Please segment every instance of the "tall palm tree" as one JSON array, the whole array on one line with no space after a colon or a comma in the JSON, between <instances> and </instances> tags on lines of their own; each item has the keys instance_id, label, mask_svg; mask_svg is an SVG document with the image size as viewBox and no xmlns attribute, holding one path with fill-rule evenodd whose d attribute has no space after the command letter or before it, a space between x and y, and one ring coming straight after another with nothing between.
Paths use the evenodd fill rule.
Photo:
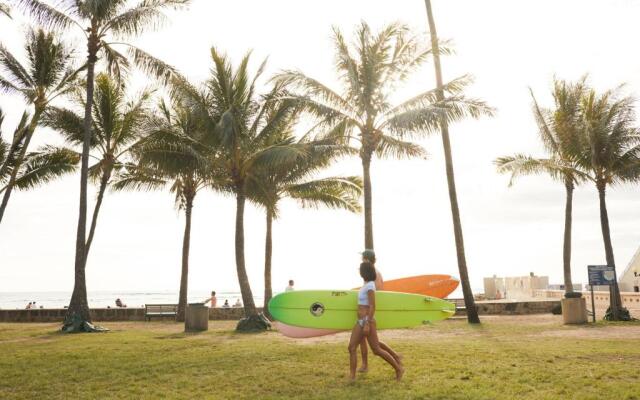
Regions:
<instances>
[{"instance_id":1,"label":"tall palm tree","mask_svg":"<svg viewBox=\"0 0 640 400\"><path fill-rule=\"evenodd\" d=\"M17 131L8 149L8 156L5 161L0 164L0 176L5 174L10 167L9 160L13 162L12 172L9 177L0 207L0 221L1 223L21 166L25 159L31 140L43 114L55 99L66 94L75 87L79 69L73 67L73 53L52 34L41 30L29 30L27 33L25 47L28 62L25 66L5 47L0 44L0 67L4 73L0 78L0 90L20 95L28 104L33 106L33 111L28 123L21 130Z\"/></svg>"},{"instance_id":2,"label":"tall palm tree","mask_svg":"<svg viewBox=\"0 0 640 400\"><path fill-rule=\"evenodd\" d=\"M140 143L135 152L137 161L135 165L129 165L126 172L122 174L114 185L115 190L130 189L145 190L166 188L170 183L170 191L175 194L176 206L185 213L185 227L183 239L182 261L177 320L184 321L187 301L190 245L192 217L195 198L199 191L208 187L219 189L216 173L212 168L211 159L217 155L207 147L198 145L197 141L202 134L203 127L202 120L179 100L175 98L170 109L163 100L159 105L160 115L154 117L147 126L148 132L147 138Z\"/></svg>"},{"instance_id":3,"label":"tall palm tree","mask_svg":"<svg viewBox=\"0 0 640 400\"><path fill-rule=\"evenodd\" d=\"M372 187L370 169L374 154L380 157L422 157L426 155L423 147L406 140L433 132L438 127L441 115L447 120L456 120L466 115L478 116L489 112L489 108L481 101L466 98L460 93L470 80L466 77L459 78L447 84L445 90L450 96L443 100L436 99L436 90L426 91L398 105L392 105L389 100L396 87L400 84L428 58L432 50L421 45L419 38L412 36L406 25L392 24L375 33L363 21L356 31L354 43L350 46L337 28L333 28L333 39L336 50L336 71L343 87L340 93L299 71L285 71L277 75L277 81L285 83L298 92L291 96L297 104L332 128L329 134L347 146L355 142L359 144L358 152L362 162L364 191L364 248L374 249L372 214Z\"/></svg>"},{"instance_id":4,"label":"tall palm tree","mask_svg":"<svg viewBox=\"0 0 640 400\"><path fill-rule=\"evenodd\" d=\"M90 155L96 162L89 167L89 177L98 183L98 191L89 233L85 246L85 264L86 264L96 229L99 214L106 190L109 185L114 174L118 174L130 160L133 149L145 137L143 127L148 115L148 109L151 92L147 90L130 100L126 97L126 87L123 81L118 81L105 74L99 74L96 78L96 84L93 101L93 123L91 148L95 153ZM54 107L50 107L43 120L44 124L61 133L70 144L82 146L84 137L82 114L71 109ZM75 99L79 110L85 109L85 102L83 93L79 90Z\"/></svg>"},{"instance_id":5,"label":"tall palm tree","mask_svg":"<svg viewBox=\"0 0 640 400\"><path fill-rule=\"evenodd\" d=\"M635 125L634 98L620 96L617 90L612 90L599 94L591 88L583 97L581 106L584 120L583 151L580 161L583 168L589 171L592 179L598 191L599 199L601 226L607 265L613 267L615 274L615 259L611 240L610 227L606 203L606 188L614 185L626 182L637 182L640 178L640 130ZM608 317L614 320L628 319L628 314L623 308L616 275L616 278L610 288L610 313Z\"/></svg>"},{"instance_id":6,"label":"tall palm tree","mask_svg":"<svg viewBox=\"0 0 640 400\"><path fill-rule=\"evenodd\" d=\"M87 39L87 54L86 101L83 122L83 143L81 167L79 209L75 259L75 282L73 292L65 319L65 326L72 330L81 329L86 326L83 322L91 321L87 299L85 271L85 255L87 204L88 168L92 129L92 107L94 87L95 67L100 57L104 57L108 68L112 75L119 77L123 69L128 69L130 65L128 58L116 49L125 46L130 59L142 70L157 77L167 80L175 76L176 72L173 68L142 50L128 43L109 41L110 36L121 37L131 37L139 35L144 31L158 27L165 19L164 10L179 8L188 4L191 0L142 0L131 7L129 2L118 0L63 0L58 3L63 9L59 9L39 0L17 0L18 6L30 14L34 20L44 26L65 29L76 27Z\"/></svg>"},{"instance_id":7,"label":"tall palm tree","mask_svg":"<svg viewBox=\"0 0 640 400\"><path fill-rule=\"evenodd\" d=\"M2 136L2 124L5 116L0 108L0 162L8 162L9 166L7 171L4 175L0 175L0 194L4 192L8 189L8 181L10 177L14 175L12 170L16 169L17 173L15 174L14 187L19 190L28 190L47 183L65 174L71 173L75 171L79 162L79 155L75 152L69 149L50 146L45 146L35 152L26 153L22 164L16 168L16 159L9 154L10 143L4 140ZM16 130L15 134L20 133L28 123L28 115L24 114Z\"/></svg>"},{"instance_id":8,"label":"tall palm tree","mask_svg":"<svg viewBox=\"0 0 640 400\"><path fill-rule=\"evenodd\" d=\"M454 232L454 236L458 266L468 322L471 323L480 323L472 292L468 275L468 270L464 246L463 234L456 189L452 155L448 126L453 121L442 114L439 118L439 125L442 139L445 158L445 167L447 179ZM443 83L440 59L443 50L440 47L432 9L430 0L425 0L429 29L434 60L434 69L437 87L436 92L436 99L440 102L445 101L446 87ZM491 114L490 110L487 114Z\"/></svg>"},{"instance_id":9,"label":"tall palm tree","mask_svg":"<svg viewBox=\"0 0 640 400\"><path fill-rule=\"evenodd\" d=\"M510 186L520 175L546 174L563 184L566 192L563 255L563 263L565 294L568 298L573 291L571 272L572 203L575 186L586 181L589 176L581 170L576 155L576 150L582 130L582 116L580 108L582 97L586 89L584 79L575 84L555 80L553 92L554 104L554 109L544 109L539 106L532 91L533 105L533 111L538 127L540 139L549 157L544 158L536 158L532 156L521 154L498 158L495 162L500 173L511 173Z\"/></svg>"},{"instance_id":10,"label":"tall palm tree","mask_svg":"<svg viewBox=\"0 0 640 400\"><path fill-rule=\"evenodd\" d=\"M236 268L246 316L238 325L238 330L264 329L266 326L257 313L245 265L244 227L244 212L248 194L248 185L257 185L261 171L282 163L292 163L307 156L304 149L291 143L274 143L271 137L280 133L296 110L292 103L281 99L283 89L281 85L276 85L267 95L259 96L256 90L256 81L260 78L265 66L264 61L252 77L249 71L250 54L245 55L237 67L233 67L227 56L212 47L211 54L214 65L210 79L205 84L204 93L200 94L192 90L183 90L195 107L199 107L201 115L207 120L208 129L201 142L208 146L214 146L220 150L220 156L213 160L214 165L223 171L227 182L227 189L235 195L236 201L235 246Z\"/></svg>"},{"instance_id":11,"label":"tall palm tree","mask_svg":"<svg viewBox=\"0 0 640 400\"><path fill-rule=\"evenodd\" d=\"M306 160L297 160L292 166L284 163L273 168L267 168L256 181L257 185L249 190L256 202L265 207L266 221L264 283L265 284L263 308L268 315L268 303L272 297L272 249L273 235L272 231L273 221L279 217L278 205L283 198L290 198L295 200L304 208L315 208L322 206L337 209L343 209L353 212L361 212L359 198L362 192L362 180L358 177L338 177L314 178L315 173L329 166L334 159L342 153L341 148L323 142L309 141L304 137L297 141L298 145L307 147L308 156ZM293 132L286 132L278 139L278 143L290 143L294 141Z\"/></svg>"}]
</instances>

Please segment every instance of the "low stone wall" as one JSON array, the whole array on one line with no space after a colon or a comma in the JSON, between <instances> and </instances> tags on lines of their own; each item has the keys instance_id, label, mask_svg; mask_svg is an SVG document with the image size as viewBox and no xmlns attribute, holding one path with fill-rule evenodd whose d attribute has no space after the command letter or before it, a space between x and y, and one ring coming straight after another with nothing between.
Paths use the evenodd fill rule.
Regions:
<instances>
[{"instance_id":1,"label":"low stone wall","mask_svg":"<svg viewBox=\"0 0 640 400\"><path fill-rule=\"evenodd\" d=\"M640 312L640 293L634 292L621 292L622 304L625 307L635 316ZM594 302L597 311L605 311L609 305L609 291L594 291ZM560 290L537 290L533 292L536 298L553 299L561 299L564 295L564 291ZM591 310L591 296L590 291L581 291L586 300L588 309Z\"/></svg>"},{"instance_id":2,"label":"low stone wall","mask_svg":"<svg viewBox=\"0 0 640 400\"><path fill-rule=\"evenodd\" d=\"M551 313L554 307L560 307L560 300L548 299L550 300L544 300L522 301L498 300L494 301L476 301L476 305L479 315L516 315L539 314ZM455 304L463 309L458 309L455 315L458 316L466 315L466 310L464 310L464 301L461 299L455 299Z\"/></svg>"},{"instance_id":3,"label":"low stone wall","mask_svg":"<svg viewBox=\"0 0 640 400\"><path fill-rule=\"evenodd\" d=\"M66 313L66 309L50 309L14 310L0 309L0 322L62 322ZM145 312L144 308L96 308L91 310L92 321L141 321L145 320ZM244 316L244 312L242 308L209 308L209 320L239 320ZM165 317L164 320L173 320L169 317ZM161 318L155 317L151 320L157 320ZM258 312L262 312L262 308L258 308Z\"/></svg>"}]
</instances>

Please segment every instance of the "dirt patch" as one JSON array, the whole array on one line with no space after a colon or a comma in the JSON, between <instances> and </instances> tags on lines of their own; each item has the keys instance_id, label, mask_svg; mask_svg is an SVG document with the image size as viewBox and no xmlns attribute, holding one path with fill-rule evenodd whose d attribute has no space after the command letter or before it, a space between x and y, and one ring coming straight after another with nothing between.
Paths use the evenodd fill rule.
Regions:
<instances>
[{"instance_id":1,"label":"dirt patch","mask_svg":"<svg viewBox=\"0 0 640 400\"><path fill-rule=\"evenodd\" d=\"M588 325L579 327L568 327L564 329L560 329L547 331L541 333L535 336L587 339L623 339L636 340L640 339L640 325L636 324L630 324L627 326L592 326Z\"/></svg>"}]
</instances>

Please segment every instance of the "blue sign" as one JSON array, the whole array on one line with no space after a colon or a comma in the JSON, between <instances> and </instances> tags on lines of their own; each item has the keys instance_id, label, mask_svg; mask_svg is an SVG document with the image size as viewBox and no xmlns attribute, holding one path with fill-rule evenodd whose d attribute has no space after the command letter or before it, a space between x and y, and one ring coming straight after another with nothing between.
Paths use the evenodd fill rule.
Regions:
<instances>
[{"instance_id":1,"label":"blue sign","mask_svg":"<svg viewBox=\"0 0 640 400\"><path fill-rule=\"evenodd\" d=\"M588 265L588 273L589 285L595 286L612 285L615 279L615 275L614 268L608 265Z\"/></svg>"}]
</instances>

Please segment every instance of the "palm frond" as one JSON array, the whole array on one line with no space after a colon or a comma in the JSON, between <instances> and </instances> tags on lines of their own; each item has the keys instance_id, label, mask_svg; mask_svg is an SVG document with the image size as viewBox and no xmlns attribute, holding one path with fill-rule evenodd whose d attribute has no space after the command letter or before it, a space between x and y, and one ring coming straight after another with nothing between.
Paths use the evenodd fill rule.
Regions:
<instances>
[{"instance_id":1,"label":"palm frond","mask_svg":"<svg viewBox=\"0 0 640 400\"><path fill-rule=\"evenodd\" d=\"M419 158L426 159L428 155L427 151L421 146L415 143L400 140L388 135L381 135L378 145L375 150L377 156L381 158L391 157L396 159L405 158Z\"/></svg>"},{"instance_id":2,"label":"palm frond","mask_svg":"<svg viewBox=\"0 0 640 400\"><path fill-rule=\"evenodd\" d=\"M163 9L176 9L188 5L191 0L141 0L138 4L131 8L124 11L107 22L103 28L102 32L112 31L115 35L120 37L127 36L138 35L144 31L162 26L166 19Z\"/></svg>"},{"instance_id":3,"label":"palm frond","mask_svg":"<svg viewBox=\"0 0 640 400\"><path fill-rule=\"evenodd\" d=\"M66 9L61 11L39 0L16 0L17 7L21 9L28 14L41 26L56 29L67 29L74 25L84 31L84 28L80 25L70 16L68 14L72 13L75 7L69 7Z\"/></svg>"},{"instance_id":4,"label":"palm frond","mask_svg":"<svg viewBox=\"0 0 640 400\"><path fill-rule=\"evenodd\" d=\"M161 83L166 84L176 79L183 79L180 73L172 66L142 50L134 46L127 44L127 51L133 62L141 71L158 79Z\"/></svg>"},{"instance_id":5,"label":"palm frond","mask_svg":"<svg viewBox=\"0 0 640 400\"><path fill-rule=\"evenodd\" d=\"M353 176L351 177L335 177L320 179L289 186L285 190L286 194L293 199L297 200L304 208L317 208L321 206L337 209L344 209L353 212L360 212L361 208L359 201L363 186L361 178Z\"/></svg>"},{"instance_id":6,"label":"palm frond","mask_svg":"<svg viewBox=\"0 0 640 400\"><path fill-rule=\"evenodd\" d=\"M76 171L80 160L80 154L70 149L50 146L46 146L45 148L37 152L28 154L16 180L15 187L21 190L28 190L50 182L66 174L72 173Z\"/></svg>"}]
</instances>

